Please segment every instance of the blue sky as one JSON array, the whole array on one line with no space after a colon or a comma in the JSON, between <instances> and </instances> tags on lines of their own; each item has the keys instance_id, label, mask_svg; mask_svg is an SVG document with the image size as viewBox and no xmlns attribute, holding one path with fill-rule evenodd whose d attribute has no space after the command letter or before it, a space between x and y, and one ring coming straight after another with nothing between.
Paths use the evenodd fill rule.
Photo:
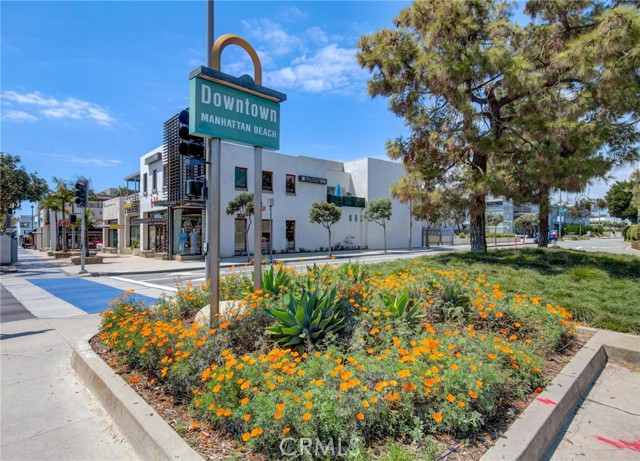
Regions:
<instances>
[{"instance_id":1,"label":"blue sky","mask_svg":"<svg viewBox=\"0 0 640 461\"><path fill-rule=\"evenodd\" d=\"M1 151L21 156L23 166L50 181L55 176L70 179L83 175L92 179L96 190L125 185L121 178L137 170L139 156L162 144L162 123L188 105L188 73L197 66L206 64L206 1L67 2L1 1ZM215 37L231 32L245 37L257 50L263 63L264 85L288 94L281 108L281 153L347 160L368 156L385 157L385 141L405 133L402 121L388 112L386 100L369 98L365 87L369 76L355 61L355 46L360 36L388 25L407 2L349 1L336 2L218 1L215 5ZM236 75L252 72L249 61L239 49L230 46L222 55L222 71ZM608 186L591 187L590 197L603 195ZM626 168L616 176L626 179L632 168Z\"/></svg>"}]
</instances>

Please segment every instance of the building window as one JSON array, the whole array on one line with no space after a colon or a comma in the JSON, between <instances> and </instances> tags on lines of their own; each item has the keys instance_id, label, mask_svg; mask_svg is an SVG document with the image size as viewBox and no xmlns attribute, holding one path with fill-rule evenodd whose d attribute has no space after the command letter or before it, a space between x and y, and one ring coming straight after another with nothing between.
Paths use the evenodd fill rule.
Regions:
<instances>
[{"instance_id":1,"label":"building window","mask_svg":"<svg viewBox=\"0 0 640 461\"><path fill-rule=\"evenodd\" d=\"M157 169L154 169L152 172L152 193L158 192L157 191Z\"/></svg>"},{"instance_id":2,"label":"building window","mask_svg":"<svg viewBox=\"0 0 640 461\"><path fill-rule=\"evenodd\" d=\"M143 176L143 183L142 190L145 195L148 193L148 178L147 173L144 173Z\"/></svg>"},{"instance_id":3,"label":"building window","mask_svg":"<svg viewBox=\"0 0 640 461\"><path fill-rule=\"evenodd\" d=\"M295 175L290 174L286 174L286 193L289 194L295 194L296 192L296 179Z\"/></svg>"},{"instance_id":4,"label":"building window","mask_svg":"<svg viewBox=\"0 0 640 461\"><path fill-rule=\"evenodd\" d=\"M262 190L265 191L269 192L273 192L273 173L270 171L262 171Z\"/></svg>"},{"instance_id":5,"label":"building window","mask_svg":"<svg viewBox=\"0 0 640 461\"><path fill-rule=\"evenodd\" d=\"M352 222L352 216L353 215L349 214L349 222Z\"/></svg>"},{"instance_id":6,"label":"building window","mask_svg":"<svg viewBox=\"0 0 640 461\"><path fill-rule=\"evenodd\" d=\"M237 167L235 167L235 188L238 189L247 189L247 168Z\"/></svg>"}]
</instances>

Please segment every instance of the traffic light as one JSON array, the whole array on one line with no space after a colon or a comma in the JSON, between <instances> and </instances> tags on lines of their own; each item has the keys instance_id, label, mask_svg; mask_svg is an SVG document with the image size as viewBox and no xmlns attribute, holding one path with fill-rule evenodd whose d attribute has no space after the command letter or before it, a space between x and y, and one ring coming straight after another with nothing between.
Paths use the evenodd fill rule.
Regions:
<instances>
[{"instance_id":1,"label":"traffic light","mask_svg":"<svg viewBox=\"0 0 640 461\"><path fill-rule=\"evenodd\" d=\"M78 181L75 186L75 204L80 207L87 207L87 183L82 181Z\"/></svg>"},{"instance_id":2,"label":"traffic light","mask_svg":"<svg viewBox=\"0 0 640 461\"><path fill-rule=\"evenodd\" d=\"M204 139L199 137L189 135L189 113L188 108L179 113L179 134L180 142L178 150L181 155L194 158L204 159L205 155L204 143Z\"/></svg>"},{"instance_id":3,"label":"traffic light","mask_svg":"<svg viewBox=\"0 0 640 461\"><path fill-rule=\"evenodd\" d=\"M185 195L190 198L205 198L206 190L203 181L195 180L186 180Z\"/></svg>"}]
</instances>

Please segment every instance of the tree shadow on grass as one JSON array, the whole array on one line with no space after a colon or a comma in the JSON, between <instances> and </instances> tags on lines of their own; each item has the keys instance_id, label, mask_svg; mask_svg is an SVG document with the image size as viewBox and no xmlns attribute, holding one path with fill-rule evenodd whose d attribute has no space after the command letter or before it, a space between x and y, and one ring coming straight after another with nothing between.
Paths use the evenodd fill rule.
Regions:
<instances>
[{"instance_id":1,"label":"tree shadow on grass","mask_svg":"<svg viewBox=\"0 0 640 461\"><path fill-rule=\"evenodd\" d=\"M629 256L600 253L591 253L572 250L545 249L539 248L522 248L520 249L505 249L493 250L485 253L477 252L449 253L435 256L433 260L443 264L469 264L478 263L496 266L508 267L512 269L527 269L534 270L544 275L561 275L575 268L592 268L601 270L606 272L612 277L623 279L640 279L640 258L634 258Z\"/></svg>"}]
</instances>

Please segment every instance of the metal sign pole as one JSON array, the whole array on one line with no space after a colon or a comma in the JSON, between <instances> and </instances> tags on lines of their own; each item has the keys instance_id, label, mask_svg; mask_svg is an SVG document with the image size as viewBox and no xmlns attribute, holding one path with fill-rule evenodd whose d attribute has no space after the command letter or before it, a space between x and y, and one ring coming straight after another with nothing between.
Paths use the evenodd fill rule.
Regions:
<instances>
[{"instance_id":1,"label":"metal sign pole","mask_svg":"<svg viewBox=\"0 0 640 461\"><path fill-rule=\"evenodd\" d=\"M261 273L262 251L262 147L254 146L254 217L255 221L254 234L254 290L261 290Z\"/></svg>"},{"instance_id":2,"label":"metal sign pole","mask_svg":"<svg viewBox=\"0 0 640 461\"><path fill-rule=\"evenodd\" d=\"M214 317L219 313L219 305L220 243L220 205L221 149L221 142L220 138L214 138L206 141L209 147L208 182L208 201L207 224L208 234L207 238L208 242L208 249L206 263L209 275L210 285L210 322L213 322Z\"/></svg>"},{"instance_id":3,"label":"metal sign pole","mask_svg":"<svg viewBox=\"0 0 640 461\"><path fill-rule=\"evenodd\" d=\"M88 273L85 269L85 257L86 247L85 249L86 241L86 214L88 207L88 190L89 186L87 182L85 182L85 191L84 206L82 214L81 229L81 237L82 241L81 246L81 257L80 259L81 263L80 274Z\"/></svg>"}]
</instances>

